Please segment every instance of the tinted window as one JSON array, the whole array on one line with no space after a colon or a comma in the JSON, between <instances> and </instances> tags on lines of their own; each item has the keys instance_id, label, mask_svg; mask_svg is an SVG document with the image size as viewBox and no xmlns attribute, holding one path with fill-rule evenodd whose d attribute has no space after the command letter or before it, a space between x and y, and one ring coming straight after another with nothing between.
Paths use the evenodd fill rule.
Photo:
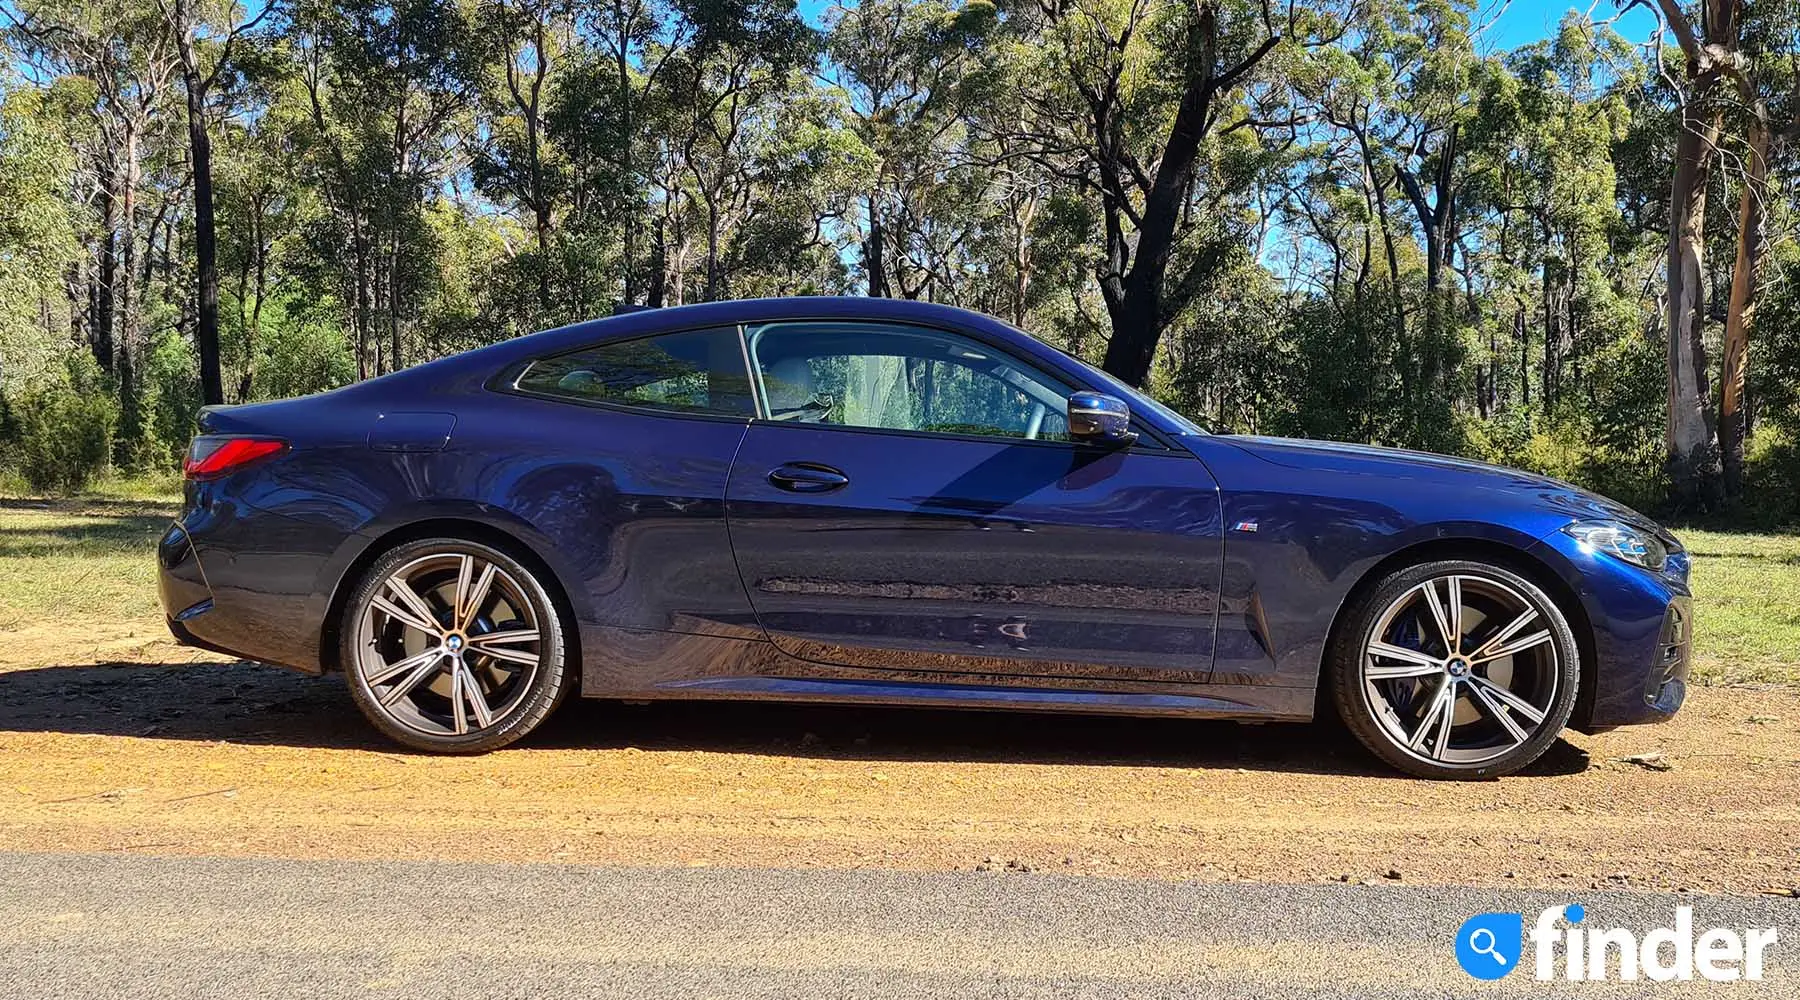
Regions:
<instances>
[{"instance_id":1,"label":"tinted window","mask_svg":"<svg viewBox=\"0 0 1800 1000\"><path fill-rule=\"evenodd\" d=\"M682 332L604 344L581 351L533 362L515 383L519 390L580 401L609 403L688 412L707 412L750 417L754 407L736 329L725 328Z\"/></svg>"},{"instance_id":2,"label":"tinted window","mask_svg":"<svg viewBox=\"0 0 1800 1000\"><path fill-rule=\"evenodd\" d=\"M987 345L946 332L896 325L831 322L792 322L749 328L749 341L772 420L900 430L1047 440L1067 440L1066 399L1070 387Z\"/></svg>"}]
</instances>

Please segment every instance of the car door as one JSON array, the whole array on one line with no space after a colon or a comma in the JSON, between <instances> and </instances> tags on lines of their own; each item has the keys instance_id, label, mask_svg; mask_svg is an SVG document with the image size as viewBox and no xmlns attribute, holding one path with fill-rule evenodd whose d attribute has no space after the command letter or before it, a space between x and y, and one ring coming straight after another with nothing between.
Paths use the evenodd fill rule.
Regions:
<instances>
[{"instance_id":1,"label":"car door","mask_svg":"<svg viewBox=\"0 0 1800 1000\"><path fill-rule=\"evenodd\" d=\"M821 663L912 671L1204 681L1211 668L1222 545L1218 492L1204 465L1191 455L1148 439L1123 450L1069 441L1064 405L1073 386L984 341L958 333L908 325L811 321L748 326L745 341L763 405L738 451L727 485L727 521L737 562L757 618L773 642L788 655Z\"/></svg>"},{"instance_id":2,"label":"car door","mask_svg":"<svg viewBox=\"0 0 1800 1000\"><path fill-rule=\"evenodd\" d=\"M505 391L521 398L487 420L476 414L461 421L458 434L471 442L472 452L504 455L493 467L462 473L493 483L511 508L559 545L559 555L579 578L577 604L594 609L593 626L761 638L732 560L722 505L729 468L755 410L738 328L726 325L610 340L535 360L506 377Z\"/></svg>"}]
</instances>

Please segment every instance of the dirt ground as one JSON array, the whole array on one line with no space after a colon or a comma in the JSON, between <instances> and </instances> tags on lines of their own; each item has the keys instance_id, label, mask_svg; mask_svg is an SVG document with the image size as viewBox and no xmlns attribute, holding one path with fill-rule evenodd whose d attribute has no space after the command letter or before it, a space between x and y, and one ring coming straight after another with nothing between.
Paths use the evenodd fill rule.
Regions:
<instances>
[{"instance_id":1,"label":"dirt ground","mask_svg":"<svg viewBox=\"0 0 1800 1000\"><path fill-rule=\"evenodd\" d=\"M1491 782L1448 785L1389 775L1340 734L1317 727L748 704L571 705L525 745L482 757L451 759L410 754L379 740L357 715L340 681L228 662L174 646L152 621L81 632L13 629L0 644L0 849L591 863L982 869L1276 882L1363 881L1520 887L1607 887L1721 892L1800 891L1800 693L1702 687L1676 722L1593 737L1571 734L1527 775Z\"/></svg>"}]
</instances>

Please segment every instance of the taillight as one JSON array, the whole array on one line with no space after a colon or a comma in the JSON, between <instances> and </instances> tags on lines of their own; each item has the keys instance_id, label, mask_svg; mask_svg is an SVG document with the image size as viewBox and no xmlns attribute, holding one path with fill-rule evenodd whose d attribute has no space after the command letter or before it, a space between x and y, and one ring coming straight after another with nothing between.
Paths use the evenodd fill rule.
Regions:
<instances>
[{"instance_id":1,"label":"taillight","mask_svg":"<svg viewBox=\"0 0 1800 1000\"><path fill-rule=\"evenodd\" d=\"M290 447L286 441L270 438L202 435L193 439L183 465L184 478L190 480L211 480L229 475L259 461L285 452Z\"/></svg>"}]
</instances>

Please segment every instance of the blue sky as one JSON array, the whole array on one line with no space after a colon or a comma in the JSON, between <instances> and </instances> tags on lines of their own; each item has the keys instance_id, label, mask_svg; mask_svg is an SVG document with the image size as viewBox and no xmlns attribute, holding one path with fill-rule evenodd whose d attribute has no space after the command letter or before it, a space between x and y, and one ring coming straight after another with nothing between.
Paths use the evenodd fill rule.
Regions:
<instances>
[{"instance_id":1,"label":"blue sky","mask_svg":"<svg viewBox=\"0 0 1800 1000\"><path fill-rule=\"evenodd\" d=\"M1482 0L1480 21L1492 21L1484 39L1493 50L1505 50L1550 36L1562 18L1571 10L1598 21L1616 18L1614 29L1627 39L1636 42L1648 40L1657 28L1657 16L1641 5L1621 14L1619 8L1623 5L1613 0L1597 0L1591 4L1567 4L1544 0Z\"/></svg>"},{"instance_id":2,"label":"blue sky","mask_svg":"<svg viewBox=\"0 0 1800 1000\"><path fill-rule=\"evenodd\" d=\"M1481 0L1479 14L1480 22L1493 21L1486 35L1486 41L1492 50L1509 49L1549 36L1564 15L1571 10L1598 20L1618 17L1615 27L1624 37L1633 41L1645 41L1656 30L1656 17L1641 5L1620 17L1617 0L1598 0L1590 4L1564 3L1544 0ZM834 0L798 0L798 9L810 24L819 25ZM852 0L842 0L848 5L854 5Z\"/></svg>"}]
</instances>

